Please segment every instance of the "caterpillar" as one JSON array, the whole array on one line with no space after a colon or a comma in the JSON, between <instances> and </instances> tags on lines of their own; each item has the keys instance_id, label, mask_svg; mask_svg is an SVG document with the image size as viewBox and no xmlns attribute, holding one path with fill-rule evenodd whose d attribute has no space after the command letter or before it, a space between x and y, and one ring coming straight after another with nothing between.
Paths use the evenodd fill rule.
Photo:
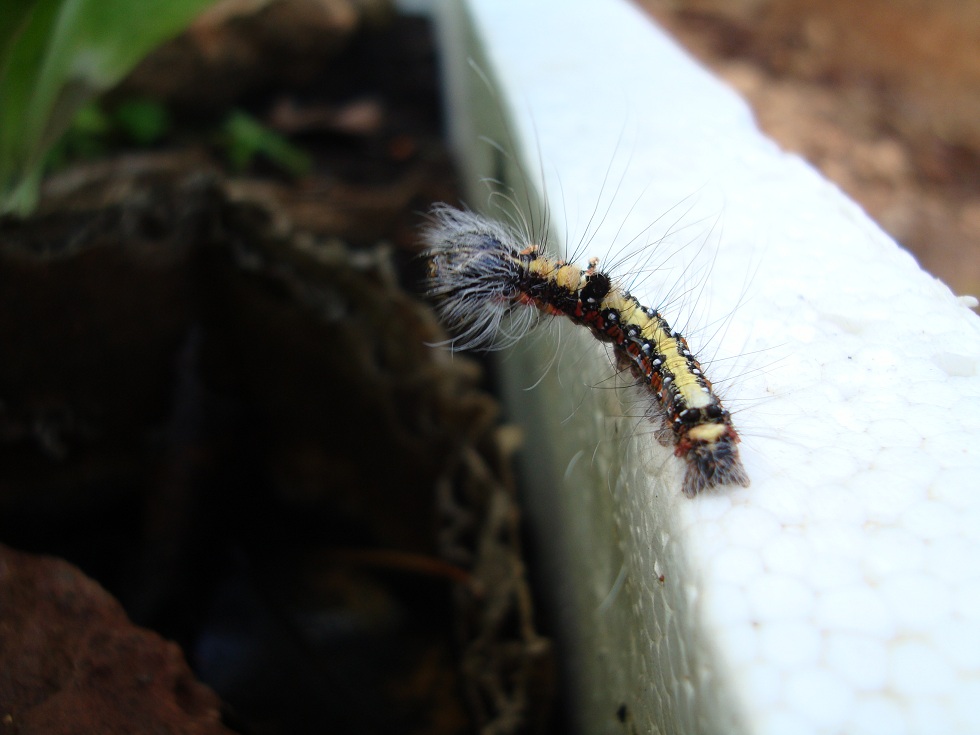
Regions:
<instances>
[{"instance_id":1,"label":"caterpillar","mask_svg":"<svg viewBox=\"0 0 980 735\"><path fill-rule=\"evenodd\" d=\"M654 436L687 463L682 489L689 498L717 485L750 485L738 451L739 438L728 410L723 406L684 337L673 329L657 310L640 304L619 282L600 269L598 258L590 259L585 269L564 260L549 258L516 228L472 212L440 203L433 206L422 235L429 264L426 292L436 301L441 320L457 335L453 347L468 350L518 340L540 315L563 316L588 329L598 340L611 345L619 369L628 369L655 401L649 417L660 424Z\"/></svg>"}]
</instances>

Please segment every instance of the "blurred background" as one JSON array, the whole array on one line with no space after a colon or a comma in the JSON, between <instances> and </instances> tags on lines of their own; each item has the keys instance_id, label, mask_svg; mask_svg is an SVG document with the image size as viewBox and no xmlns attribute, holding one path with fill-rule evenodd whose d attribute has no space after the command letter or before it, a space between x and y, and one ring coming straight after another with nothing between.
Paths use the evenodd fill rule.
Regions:
<instances>
[{"instance_id":1,"label":"blurred background","mask_svg":"<svg viewBox=\"0 0 980 735\"><path fill-rule=\"evenodd\" d=\"M967 0L639 0L641 4L689 50L735 88L752 104L762 129L787 150L802 155L864 207L873 219L916 256L923 267L946 282L956 294L980 295L980 3Z\"/></svg>"}]
</instances>

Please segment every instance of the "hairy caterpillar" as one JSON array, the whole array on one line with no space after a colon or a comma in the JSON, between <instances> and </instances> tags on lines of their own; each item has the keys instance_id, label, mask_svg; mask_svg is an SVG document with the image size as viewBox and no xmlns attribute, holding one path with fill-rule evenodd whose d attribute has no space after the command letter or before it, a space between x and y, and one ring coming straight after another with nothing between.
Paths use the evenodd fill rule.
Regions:
<instances>
[{"instance_id":1,"label":"hairy caterpillar","mask_svg":"<svg viewBox=\"0 0 980 735\"><path fill-rule=\"evenodd\" d=\"M657 310L644 306L609 275L599 269L598 259L592 258L584 270L571 263L547 257L514 227L443 204L434 205L423 235L430 264L427 293L437 301L442 320L459 335L453 344L461 350L519 338L539 313L568 317L573 323L588 327L596 338L611 345L620 369L628 369L653 397L656 405L649 418L660 423L656 436L663 445L673 445L675 455L687 461L682 490L691 497L708 488L728 484L749 485L749 479L740 460L737 445L740 440L730 418L680 332L674 332ZM512 314L517 317L516 328L503 335L504 317Z\"/></svg>"}]
</instances>

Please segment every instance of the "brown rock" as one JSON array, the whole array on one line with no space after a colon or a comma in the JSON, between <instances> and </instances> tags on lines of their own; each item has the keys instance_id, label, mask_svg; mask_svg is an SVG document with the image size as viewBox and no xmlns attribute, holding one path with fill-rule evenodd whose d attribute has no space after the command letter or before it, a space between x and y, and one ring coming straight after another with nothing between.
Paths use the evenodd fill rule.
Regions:
<instances>
[{"instance_id":1,"label":"brown rock","mask_svg":"<svg viewBox=\"0 0 980 735\"><path fill-rule=\"evenodd\" d=\"M98 733L181 733L188 734L231 733L221 723L219 697L194 678L178 646L132 624L117 601L100 586L64 560L21 553L0 545L0 733L59 735Z\"/></svg>"}]
</instances>

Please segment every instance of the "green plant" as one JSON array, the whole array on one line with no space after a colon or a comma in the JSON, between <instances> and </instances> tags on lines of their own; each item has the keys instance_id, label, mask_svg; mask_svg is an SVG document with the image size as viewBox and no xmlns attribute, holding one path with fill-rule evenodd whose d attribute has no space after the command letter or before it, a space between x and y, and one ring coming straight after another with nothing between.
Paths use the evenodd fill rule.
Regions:
<instances>
[{"instance_id":1,"label":"green plant","mask_svg":"<svg viewBox=\"0 0 980 735\"><path fill-rule=\"evenodd\" d=\"M98 100L92 100L82 105L77 111L67 130L47 152L43 167L46 172L55 171L80 159L92 159L102 155L111 148L114 142L122 141L144 147L155 144L169 133L172 125L168 110L162 103L142 98L135 98L122 101L106 111Z\"/></svg>"},{"instance_id":2,"label":"green plant","mask_svg":"<svg viewBox=\"0 0 980 735\"><path fill-rule=\"evenodd\" d=\"M45 156L72 121L74 114L82 105L115 84L154 47L181 31L196 15L215 0L10 0L5 0L0 17L0 213L28 214L36 206Z\"/></svg>"},{"instance_id":3,"label":"green plant","mask_svg":"<svg viewBox=\"0 0 980 735\"><path fill-rule=\"evenodd\" d=\"M220 138L224 148L226 158L234 170L241 171L248 167L258 155L262 155L277 167L293 176L301 176L309 172L311 165L310 157L302 150L294 146L284 137L262 125L258 120L244 112L236 110L231 113L223 124Z\"/></svg>"}]
</instances>

